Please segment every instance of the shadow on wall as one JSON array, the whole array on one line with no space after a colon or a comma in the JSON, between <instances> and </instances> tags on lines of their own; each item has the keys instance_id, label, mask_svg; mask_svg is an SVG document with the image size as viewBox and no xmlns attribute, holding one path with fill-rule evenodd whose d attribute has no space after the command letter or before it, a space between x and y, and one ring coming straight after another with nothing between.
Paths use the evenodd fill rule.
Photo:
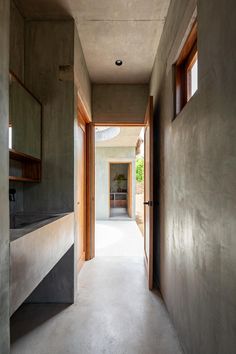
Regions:
<instances>
[{"instance_id":1,"label":"shadow on wall","mask_svg":"<svg viewBox=\"0 0 236 354\"><path fill-rule=\"evenodd\" d=\"M161 151L160 128L160 105L156 104L153 117L154 121L153 126L154 133L153 140L153 150L154 154L153 158L156 163L154 165L153 177L155 182L153 187L154 215L154 223L153 227L155 236L153 240L154 262L153 267L154 265L154 282L156 287L159 287L160 283L160 241L161 227L160 204L161 191L160 188L160 177L161 169L160 163ZM158 97L157 100L158 103Z\"/></svg>"},{"instance_id":2,"label":"shadow on wall","mask_svg":"<svg viewBox=\"0 0 236 354\"><path fill-rule=\"evenodd\" d=\"M43 324L66 309L70 304L23 304L17 312L12 316L10 321L11 331L11 343L15 342L19 339Z\"/></svg>"}]
</instances>

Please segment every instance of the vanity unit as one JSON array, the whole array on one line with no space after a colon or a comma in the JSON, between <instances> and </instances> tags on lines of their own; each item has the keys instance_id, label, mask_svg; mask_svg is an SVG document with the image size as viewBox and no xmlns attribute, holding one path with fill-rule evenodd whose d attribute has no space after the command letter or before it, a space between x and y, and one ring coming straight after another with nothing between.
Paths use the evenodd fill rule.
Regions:
<instances>
[{"instance_id":1,"label":"vanity unit","mask_svg":"<svg viewBox=\"0 0 236 354\"><path fill-rule=\"evenodd\" d=\"M25 300L29 302L73 302L74 293L74 213L44 213L34 202L35 196L27 210L24 203L25 194L37 187L42 178L42 104L12 72L10 78L10 110L9 129L9 170L10 228L10 289L11 295L10 310L11 316ZM40 194L35 198L41 198ZM51 280L47 279L51 274Z\"/></svg>"},{"instance_id":2,"label":"vanity unit","mask_svg":"<svg viewBox=\"0 0 236 354\"><path fill-rule=\"evenodd\" d=\"M10 260L11 264L10 281L10 290L11 294L10 311L12 315L15 311L28 297L66 253L74 243L74 212L67 214L35 215L32 214L26 215L18 215L18 223L15 229L10 229L10 235L11 239L10 246Z\"/></svg>"}]
</instances>

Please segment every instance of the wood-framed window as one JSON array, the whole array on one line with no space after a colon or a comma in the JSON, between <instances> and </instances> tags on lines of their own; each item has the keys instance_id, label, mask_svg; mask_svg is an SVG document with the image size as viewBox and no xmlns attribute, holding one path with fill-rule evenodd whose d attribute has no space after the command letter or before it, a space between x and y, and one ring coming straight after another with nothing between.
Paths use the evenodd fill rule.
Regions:
<instances>
[{"instance_id":1,"label":"wood-framed window","mask_svg":"<svg viewBox=\"0 0 236 354\"><path fill-rule=\"evenodd\" d=\"M175 65L175 117L179 114L182 109L198 89L198 61L197 38L197 22L195 22L185 43L178 59Z\"/></svg>"}]
</instances>

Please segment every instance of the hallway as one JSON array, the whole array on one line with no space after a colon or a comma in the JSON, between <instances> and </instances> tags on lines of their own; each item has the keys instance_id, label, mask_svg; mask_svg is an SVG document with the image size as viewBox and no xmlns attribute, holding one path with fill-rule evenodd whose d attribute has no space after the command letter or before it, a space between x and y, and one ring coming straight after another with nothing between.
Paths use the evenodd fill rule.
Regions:
<instances>
[{"instance_id":1,"label":"hallway","mask_svg":"<svg viewBox=\"0 0 236 354\"><path fill-rule=\"evenodd\" d=\"M97 223L97 243L99 256L85 264L79 276L79 295L75 304L71 305L48 304L36 305L30 304L22 306L15 314L12 319L12 343L11 354L17 354L105 354L178 354L182 353L176 333L169 319L168 313L158 292L150 292L147 287L147 281L144 261L140 251L142 242L138 227L134 221L108 222ZM124 230L135 231L126 235L130 240L125 252L121 245L125 235ZM112 231L109 236L115 241L108 244L107 235L104 230ZM113 257L106 255L113 250Z\"/></svg>"},{"instance_id":2,"label":"hallway","mask_svg":"<svg viewBox=\"0 0 236 354\"><path fill-rule=\"evenodd\" d=\"M101 256L127 256L131 257L134 256L143 257L143 244L144 240L142 235L135 221L131 220L101 221L96 220L96 225L95 232L96 234L95 239L96 257Z\"/></svg>"},{"instance_id":3,"label":"hallway","mask_svg":"<svg viewBox=\"0 0 236 354\"><path fill-rule=\"evenodd\" d=\"M236 118L236 69L236 0L133 0L126 1L106 0L0 0L0 240L0 354L236 354Z\"/></svg>"}]
</instances>

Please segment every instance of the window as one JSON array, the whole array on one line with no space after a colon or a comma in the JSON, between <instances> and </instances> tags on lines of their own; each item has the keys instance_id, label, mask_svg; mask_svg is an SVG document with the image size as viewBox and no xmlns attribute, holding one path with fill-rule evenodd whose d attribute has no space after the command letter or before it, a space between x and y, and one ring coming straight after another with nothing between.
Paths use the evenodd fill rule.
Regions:
<instances>
[{"instance_id":1,"label":"window","mask_svg":"<svg viewBox=\"0 0 236 354\"><path fill-rule=\"evenodd\" d=\"M9 149L12 149L12 126L10 123L9 128Z\"/></svg>"},{"instance_id":2,"label":"window","mask_svg":"<svg viewBox=\"0 0 236 354\"><path fill-rule=\"evenodd\" d=\"M195 22L185 44L175 65L175 116L179 114L182 109L198 89L198 62L197 39L197 23Z\"/></svg>"}]
</instances>

